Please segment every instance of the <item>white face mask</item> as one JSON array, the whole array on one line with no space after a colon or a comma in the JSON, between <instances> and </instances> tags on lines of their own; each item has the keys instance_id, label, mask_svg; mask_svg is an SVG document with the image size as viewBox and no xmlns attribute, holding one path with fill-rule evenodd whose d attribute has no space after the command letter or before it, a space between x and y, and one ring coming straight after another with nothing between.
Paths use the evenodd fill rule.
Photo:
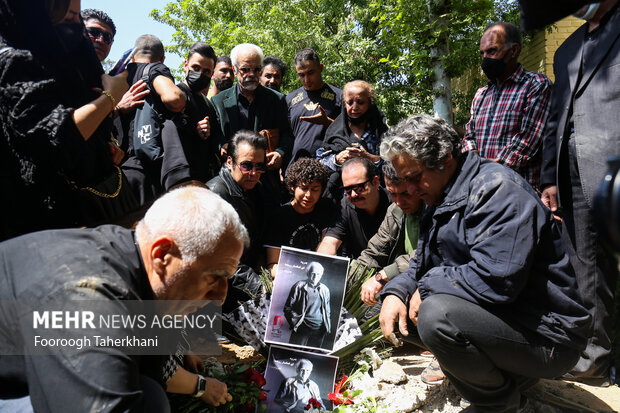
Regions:
<instances>
[{"instance_id":1,"label":"white face mask","mask_svg":"<svg viewBox=\"0 0 620 413\"><path fill-rule=\"evenodd\" d=\"M600 1L583 7L575 13L573 15L574 17L579 18L584 20L588 20L594 17L600 5Z\"/></svg>"}]
</instances>

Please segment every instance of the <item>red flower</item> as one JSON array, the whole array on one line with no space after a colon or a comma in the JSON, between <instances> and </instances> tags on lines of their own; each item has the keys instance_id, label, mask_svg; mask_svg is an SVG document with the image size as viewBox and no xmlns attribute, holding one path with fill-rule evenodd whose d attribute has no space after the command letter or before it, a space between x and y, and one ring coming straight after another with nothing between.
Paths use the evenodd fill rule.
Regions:
<instances>
[{"instance_id":1,"label":"red flower","mask_svg":"<svg viewBox=\"0 0 620 413\"><path fill-rule=\"evenodd\" d=\"M311 408L321 408L323 407L321 403L317 400L314 398L310 398L308 403L305 407L304 410L308 410Z\"/></svg>"},{"instance_id":2,"label":"red flower","mask_svg":"<svg viewBox=\"0 0 620 413\"><path fill-rule=\"evenodd\" d=\"M267 395L264 391L260 391L258 401L263 401L267 399Z\"/></svg>"},{"instance_id":3,"label":"red flower","mask_svg":"<svg viewBox=\"0 0 620 413\"><path fill-rule=\"evenodd\" d=\"M341 390L348 378L347 376L343 376L341 380L336 384L335 391L332 393L328 393L328 399L333 402L337 405L343 404L348 405L353 404L353 400L349 395L345 398Z\"/></svg>"},{"instance_id":4,"label":"red flower","mask_svg":"<svg viewBox=\"0 0 620 413\"><path fill-rule=\"evenodd\" d=\"M265 386L266 382L266 381L263 375L257 371L255 371L249 378L249 382L255 384L259 387Z\"/></svg>"}]
</instances>

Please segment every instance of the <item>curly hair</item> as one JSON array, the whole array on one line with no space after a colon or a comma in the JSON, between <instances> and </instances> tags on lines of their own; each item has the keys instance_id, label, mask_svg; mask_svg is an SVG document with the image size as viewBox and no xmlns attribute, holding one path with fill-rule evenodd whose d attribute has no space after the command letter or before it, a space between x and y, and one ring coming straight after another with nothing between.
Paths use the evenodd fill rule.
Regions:
<instances>
[{"instance_id":1,"label":"curly hair","mask_svg":"<svg viewBox=\"0 0 620 413\"><path fill-rule=\"evenodd\" d=\"M311 158L301 158L295 162L290 166L286 175L285 183L290 192L293 193L293 189L303 184L309 184L317 180L321 185L323 190L325 188L329 177L329 173L326 167L318 160Z\"/></svg>"}]
</instances>

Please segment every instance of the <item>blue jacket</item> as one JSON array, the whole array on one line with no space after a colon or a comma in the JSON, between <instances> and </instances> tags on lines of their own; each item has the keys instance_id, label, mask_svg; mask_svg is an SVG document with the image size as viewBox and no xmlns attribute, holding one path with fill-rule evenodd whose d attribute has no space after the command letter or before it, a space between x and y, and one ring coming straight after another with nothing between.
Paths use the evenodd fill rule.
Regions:
<instances>
[{"instance_id":1,"label":"blue jacket","mask_svg":"<svg viewBox=\"0 0 620 413\"><path fill-rule=\"evenodd\" d=\"M521 327L556 343L578 349L584 349L591 320L579 297L574 274L552 215L526 181L515 172L495 162L483 160L473 152L467 152L461 159L451 180L444 189L444 196L440 205L427 208L421 223L417 250L408 270L388 283L382 295L396 295L406 304L418 288L422 299L435 294L450 294L480 305Z\"/></svg>"}]
</instances>

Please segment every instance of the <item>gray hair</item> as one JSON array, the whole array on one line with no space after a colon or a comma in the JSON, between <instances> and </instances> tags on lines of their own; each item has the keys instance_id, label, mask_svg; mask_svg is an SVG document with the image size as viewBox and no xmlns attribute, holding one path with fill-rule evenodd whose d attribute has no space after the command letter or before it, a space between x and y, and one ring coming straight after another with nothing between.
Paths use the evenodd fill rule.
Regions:
<instances>
[{"instance_id":1,"label":"gray hair","mask_svg":"<svg viewBox=\"0 0 620 413\"><path fill-rule=\"evenodd\" d=\"M249 243L249 236L238 215L232 206L210 190L196 186L185 186L168 192L154 202L136 228L136 237L139 244L153 242L157 237L165 235L171 237L179 249L183 263L190 265L199 257L213 252L224 234L228 233L247 247Z\"/></svg>"},{"instance_id":2,"label":"gray hair","mask_svg":"<svg viewBox=\"0 0 620 413\"><path fill-rule=\"evenodd\" d=\"M230 54L230 58L233 66L238 68L237 61L239 53L244 52L254 52L260 57L260 61L262 65L264 59L264 55L262 49L258 46L254 44L248 43L237 44L231 51Z\"/></svg>"},{"instance_id":3,"label":"gray hair","mask_svg":"<svg viewBox=\"0 0 620 413\"><path fill-rule=\"evenodd\" d=\"M303 358L301 359L299 359L295 364L295 370L298 371L299 371L300 366L304 364L308 365L311 368L309 369L313 369L313 364L310 360Z\"/></svg>"},{"instance_id":4,"label":"gray hair","mask_svg":"<svg viewBox=\"0 0 620 413\"><path fill-rule=\"evenodd\" d=\"M386 161L391 162L393 158L404 153L421 163L429 169L443 170L444 164L451 154L456 161L461 155L461 138L445 120L424 114L418 114L401 121L387 132L380 145L380 155Z\"/></svg>"},{"instance_id":5,"label":"gray hair","mask_svg":"<svg viewBox=\"0 0 620 413\"><path fill-rule=\"evenodd\" d=\"M306 274L308 274L315 268L317 268L317 273L320 269L321 275L324 273L324 268L320 263L313 261L308 264L306 268Z\"/></svg>"}]
</instances>

